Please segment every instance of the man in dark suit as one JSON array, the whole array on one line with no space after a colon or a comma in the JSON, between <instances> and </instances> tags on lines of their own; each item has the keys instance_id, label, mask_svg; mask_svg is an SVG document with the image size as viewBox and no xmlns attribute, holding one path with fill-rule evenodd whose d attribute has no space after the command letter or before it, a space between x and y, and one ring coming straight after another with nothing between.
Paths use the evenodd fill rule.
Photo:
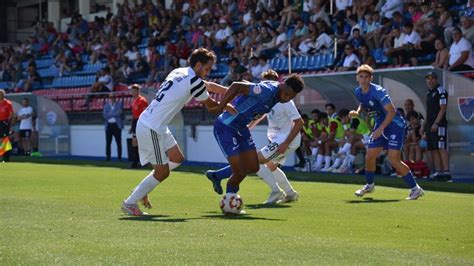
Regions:
<instances>
[{"instance_id":1,"label":"man in dark suit","mask_svg":"<svg viewBox=\"0 0 474 266\"><path fill-rule=\"evenodd\" d=\"M118 159L121 160L122 158L122 150L121 135L121 131L123 127L123 122L122 117L123 107L122 102L116 100L116 98L111 94L108 99L104 107L103 113L105 121L106 139L106 160L110 162L111 152L111 147L112 137L114 137L117 144L117 149Z\"/></svg>"}]
</instances>

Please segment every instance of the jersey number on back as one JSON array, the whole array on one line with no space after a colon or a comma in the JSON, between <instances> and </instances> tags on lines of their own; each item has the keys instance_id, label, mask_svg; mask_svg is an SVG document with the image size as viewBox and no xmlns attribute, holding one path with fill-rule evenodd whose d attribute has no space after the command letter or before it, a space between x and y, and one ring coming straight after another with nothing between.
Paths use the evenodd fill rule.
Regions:
<instances>
[{"instance_id":1,"label":"jersey number on back","mask_svg":"<svg viewBox=\"0 0 474 266\"><path fill-rule=\"evenodd\" d=\"M165 82L160 85L160 88L157 95L155 99L159 102L162 100L165 95L164 96L164 92L170 89L173 84L173 81L171 80L166 80Z\"/></svg>"}]
</instances>

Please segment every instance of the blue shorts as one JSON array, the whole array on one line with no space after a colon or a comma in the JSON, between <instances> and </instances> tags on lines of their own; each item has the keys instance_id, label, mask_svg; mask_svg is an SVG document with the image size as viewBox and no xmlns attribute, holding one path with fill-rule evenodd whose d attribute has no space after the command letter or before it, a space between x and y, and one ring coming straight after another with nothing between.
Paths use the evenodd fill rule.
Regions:
<instances>
[{"instance_id":1,"label":"blue shorts","mask_svg":"<svg viewBox=\"0 0 474 266\"><path fill-rule=\"evenodd\" d=\"M242 128L241 130L237 130L224 124L220 121L216 120L214 127L214 135L218 143L220 148L224 154L226 158L239 154L246 151L252 150L256 150L255 144L249 131L247 127Z\"/></svg>"},{"instance_id":2,"label":"blue shorts","mask_svg":"<svg viewBox=\"0 0 474 266\"><path fill-rule=\"evenodd\" d=\"M406 131L406 127L400 127L394 123L390 123L384 131L382 135L378 138L374 140L370 137L368 144L368 148L377 148L382 147L385 149L398 150L402 149L405 138ZM375 125L373 132L378 128L378 125Z\"/></svg>"}]
</instances>

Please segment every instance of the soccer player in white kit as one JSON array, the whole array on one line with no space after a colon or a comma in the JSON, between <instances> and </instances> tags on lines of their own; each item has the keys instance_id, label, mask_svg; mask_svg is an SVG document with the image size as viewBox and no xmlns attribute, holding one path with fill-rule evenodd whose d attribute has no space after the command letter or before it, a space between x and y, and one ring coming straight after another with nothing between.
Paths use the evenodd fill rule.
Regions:
<instances>
[{"instance_id":1,"label":"soccer player in white kit","mask_svg":"<svg viewBox=\"0 0 474 266\"><path fill-rule=\"evenodd\" d=\"M285 174L278 166L284 164L287 155L292 153L300 146L301 140L301 136L300 131L303 125L303 121L293 101L283 103L277 103L266 116L268 120L267 137L270 143L261 149L258 153L258 159L260 164L260 168L257 175L263 179L270 188L271 192L268 198L262 203L266 204L283 203L298 200L299 194L292 187ZM232 173L230 165L217 171L207 171L205 175L217 175L220 179L225 178L229 178ZM262 74L262 80L278 80L278 74L272 70L268 70ZM253 121L249 124L249 128L252 128L260 122L265 116L260 117L262 118ZM217 193L222 193L222 188L219 188Z\"/></svg>"},{"instance_id":2,"label":"soccer player in white kit","mask_svg":"<svg viewBox=\"0 0 474 266\"><path fill-rule=\"evenodd\" d=\"M184 161L184 157L175 139L169 129L168 125L176 114L183 108L183 106L193 98L203 103L208 110L219 104L209 97L208 90L217 93L224 93L225 89L221 86L211 83L206 83L201 79L208 75L216 59L215 54L211 51L204 48L199 48L194 50L189 59L190 67L178 68L172 71L166 78L161 85L156 97L140 116L136 128L136 135L138 142L140 162L143 165L150 163L153 169L132 192L130 196L122 203L122 211L127 214L136 216L143 215L137 204L141 199L146 208L151 208L147 195L159 184L167 178L172 170L179 166Z\"/></svg>"}]
</instances>

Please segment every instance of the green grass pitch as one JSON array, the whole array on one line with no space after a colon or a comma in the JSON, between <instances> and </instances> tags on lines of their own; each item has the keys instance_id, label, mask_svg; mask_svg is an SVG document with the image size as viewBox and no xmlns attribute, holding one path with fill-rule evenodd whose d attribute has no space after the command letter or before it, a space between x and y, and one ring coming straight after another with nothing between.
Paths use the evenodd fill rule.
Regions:
<instances>
[{"instance_id":1,"label":"green grass pitch","mask_svg":"<svg viewBox=\"0 0 474 266\"><path fill-rule=\"evenodd\" d=\"M224 218L218 206L219 196L212 191L211 185L198 169L174 172L150 194L150 198L155 206L147 217L124 217L120 211L121 202L146 174L149 170L130 170L104 165L74 165L19 162L0 164L0 265L25 264L31 265L68 264L221 264L258 265L283 264L291 265L362 264L423 264L474 265L474 195L470 184L452 184L472 193L439 192L440 188L424 182L426 195L418 201L405 201L409 189L396 187L402 183L395 180L395 187L378 185L371 199L358 199L352 194L361 184L328 183L330 177L303 176L301 181L293 181L294 187L302 195L298 202L270 207L259 205L267 197L268 187L256 177L249 177L242 183L240 194L243 198L247 215L242 217ZM315 178L316 182L303 181ZM450 185L444 184L449 191Z\"/></svg>"}]
</instances>

